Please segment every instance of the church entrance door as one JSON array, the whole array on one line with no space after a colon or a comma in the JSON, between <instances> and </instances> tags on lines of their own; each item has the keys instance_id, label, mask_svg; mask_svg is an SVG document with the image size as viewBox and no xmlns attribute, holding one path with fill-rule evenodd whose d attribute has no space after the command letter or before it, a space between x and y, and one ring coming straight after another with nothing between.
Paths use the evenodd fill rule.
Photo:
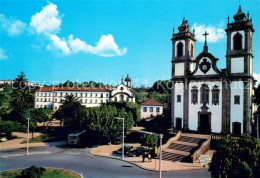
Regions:
<instances>
[{"instance_id":1,"label":"church entrance door","mask_svg":"<svg viewBox=\"0 0 260 178\"><path fill-rule=\"evenodd\" d=\"M203 133L207 134L211 132L211 126L210 121L209 114L200 114L200 124L199 129L200 127L200 132Z\"/></svg>"},{"instance_id":2,"label":"church entrance door","mask_svg":"<svg viewBox=\"0 0 260 178\"><path fill-rule=\"evenodd\" d=\"M239 122L233 122L233 129L232 133L235 135L241 135L241 123Z\"/></svg>"},{"instance_id":3,"label":"church entrance door","mask_svg":"<svg viewBox=\"0 0 260 178\"><path fill-rule=\"evenodd\" d=\"M176 130L181 130L182 128L182 119L180 118L176 118Z\"/></svg>"}]
</instances>

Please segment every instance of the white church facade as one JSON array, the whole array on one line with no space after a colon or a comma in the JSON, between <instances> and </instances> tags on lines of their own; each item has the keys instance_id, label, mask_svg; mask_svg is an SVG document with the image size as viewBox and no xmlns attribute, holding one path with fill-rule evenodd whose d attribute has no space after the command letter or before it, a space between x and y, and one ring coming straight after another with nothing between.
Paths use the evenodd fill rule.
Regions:
<instances>
[{"instance_id":1,"label":"white church facade","mask_svg":"<svg viewBox=\"0 0 260 178\"><path fill-rule=\"evenodd\" d=\"M126 101L135 103L135 95L133 90L131 87L131 79L128 74L123 83L123 78L121 84L115 87L108 85L102 88L96 88L74 87L45 87L38 89L35 93L35 101L34 108L52 108L55 112L62 105L62 101L64 100L66 95L73 95L78 98L82 105L88 107L97 107L104 103L115 102Z\"/></svg>"},{"instance_id":2,"label":"white church facade","mask_svg":"<svg viewBox=\"0 0 260 178\"><path fill-rule=\"evenodd\" d=\"M227 41L226 58L226 69L218 69L217 64L218 59L209 52L207 44L207 32L205 32L205 42L203 51L195 58L195 45L196 39L194 33L191 33L187 22L184 18L182 23L178 28L180 33L173 33L172 42L172 80L173 84L172 93L172 109L171 113L173 126L176 130L190 130L197 131L201 133L211 133L236 134L249 133L253 110L252 102L254 81L253 74L253 57L252 42L254 29L252 23L252 19L249 19L249 14L245 15L239 6L238 12L233 17L235 22L229 22L229 17L226 30Z\"/></svg>"}]
</instances>

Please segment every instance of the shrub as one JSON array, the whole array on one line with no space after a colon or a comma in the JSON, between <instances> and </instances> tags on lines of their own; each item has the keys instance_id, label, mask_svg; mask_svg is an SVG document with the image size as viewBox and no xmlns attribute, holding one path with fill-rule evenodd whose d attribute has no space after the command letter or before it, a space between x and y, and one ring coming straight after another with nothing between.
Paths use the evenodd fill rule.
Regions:
<instances>
[{"instance_id":1,"label":"shrub","mask_svg":"<svg viewBox=\"0 0 260 178\"><path fill-rule=\"evenodd\" d=\"M40 178L43 174L44 171L46 171L46 169L41 167L36 167L35 165L33 166L32 166L29 168L24 169L21 173L21 177L26 178Z\"/></svg>"}]
</instances>

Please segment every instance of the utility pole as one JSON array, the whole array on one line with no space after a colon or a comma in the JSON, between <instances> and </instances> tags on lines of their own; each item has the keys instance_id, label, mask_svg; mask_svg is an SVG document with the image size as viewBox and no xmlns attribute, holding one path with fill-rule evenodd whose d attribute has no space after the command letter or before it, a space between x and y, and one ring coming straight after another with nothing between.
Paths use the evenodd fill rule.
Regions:
<instances>
[{"instance_id":1,"label":"utility pole","mask_svg":"<svg viewBox=\"0 0 260 178\"><path fill-rule=\"evenodd\" d=\"M27 151L26 155L29 155L29 120L31 119L27 118L28 122L27 135Z\"/></svg>"},{"instance_id":2,"label":"utility pole","mask_svg":"<svg viewBox=\"0 0 260 178\"><path fill-rule=\"evenodd\" d=\"M124 118L120 118L116 117L115 119L122 120L123 122L122 136L122 159L124 159Z\"/></svg>"},{"instance_id":3,"label":"utility pole","mask_svg":"<svg viewBox=\"0 0 260 178\"><path fill-rule=\"evenodd\" d=\"M162 176L162 144L163 134L159 134L145 131L139 131L137 132L142 133L150 135L155 135L159 137L160 141L160 149L159 164L159 177L161 178Z\"/></svg>"}]
</instances>

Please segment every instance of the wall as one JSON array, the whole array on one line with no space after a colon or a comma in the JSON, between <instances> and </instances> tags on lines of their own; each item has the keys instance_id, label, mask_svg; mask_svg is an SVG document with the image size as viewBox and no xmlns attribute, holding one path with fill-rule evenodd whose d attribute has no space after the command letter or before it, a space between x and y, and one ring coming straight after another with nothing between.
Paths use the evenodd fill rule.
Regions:
<instances>
[{"instance_id":1,"label":"wall","mask_svg":"<svg viewBox=\"0 0 260 178\"><path fill-rule=\"evenodd\" d=\"M199 67L198 68L198 69L194 75L208 75L217 74L214 70L212 66L212 63L210 59L206 57L202 57L204 58L200 59L199 64L204 61L203 60L203 59L207 59L207 61L211 64L210 67L209 71L205 74L205 73L201 71Z\"/></svg>"},{"instance_id":2,"label":"wall","mask_svg":"<svg viewBox=\"0 0 260 178\"><path fill-rule=\"evenodd\" d=\"M184 74L184 63L175 63L175 76L183 76Z\"/></svg>"},{"instance_id":3,"label":"wall","mask_svg":"<svg viewBox=\"0 0 260 178\"><path fill-rule=\"evenodd\" d=\"M183 123L183 103L184 99L183 97L184 87L183 83L175 83L175 90L174 94L175 92L174 107L174 125L176 128L176 118L181 118L182 120L182 125ZM177 102L177 95L181 95L181 102Z\"/></svg>"},{"instance_id":4,"label":"wall","mask_svg":"<svg viewBox=\"0 0 260 178\"><path fill-rule=\"evenodd\" d=\"M230 117L231 122L230 125L230 129L231 133L233 129L232 126L232 122L240 122L241 124L241 133L243 133L243 121L244 99L244 85L242 81L234 81L232 82L231 83L231 100ZM234 104L234 97L235 95L239 95L240 97L240 104Z\"/></svg>"},{"instance_id":5,"label":"wall","mask_svg":"<svg viewBox=\"0 0 260 178\"><path fill-rule=\"evenodd\" d=\"M238 57L236 58L231 58L231 73L244 73L244 57Z\"/></svg>"},{"instance_id":6,"label":"wall","mask_svg":"<svg viewBox=\"0 0 260 178\"><path fill-rule=\"evenodd\" d=\"M207 84L210 90L209 95L209 104L207 104L208 110L212 114L211 117L211 126L212 132L220 133L221 132L222 120L222 82L217 82L219 81L214 82L210 82L207 81L203 82L190 82L189 85L190 90L189 93L189 129L192 130L197 130L198 128L198 112L201 111L201 107L204 105L200 103L200 89L202 84ZM216 84L220 90L219 97L219 105L212 105L212 89ZM191 104L191 90L193 86L197 86L198 88L198 104Z\"/></svg>"},{"instance_id":7,"label":"wall","mask_svg":"<svg viewBox=\"0 0 260 178\"><path fill-rule=\"evenodd\" d=\"M152 115L154 116L163 114L163 106L157 106L145 105L141 105L141 119L152 117L150 116ZM144 107L148 108L147 109L147 112L144 112ZM153 109L153 112L150 112L150 107L154 108ZM156 112L156 108L158 108L161 110L158 112Z\"/></svg>"}]
</instances>

